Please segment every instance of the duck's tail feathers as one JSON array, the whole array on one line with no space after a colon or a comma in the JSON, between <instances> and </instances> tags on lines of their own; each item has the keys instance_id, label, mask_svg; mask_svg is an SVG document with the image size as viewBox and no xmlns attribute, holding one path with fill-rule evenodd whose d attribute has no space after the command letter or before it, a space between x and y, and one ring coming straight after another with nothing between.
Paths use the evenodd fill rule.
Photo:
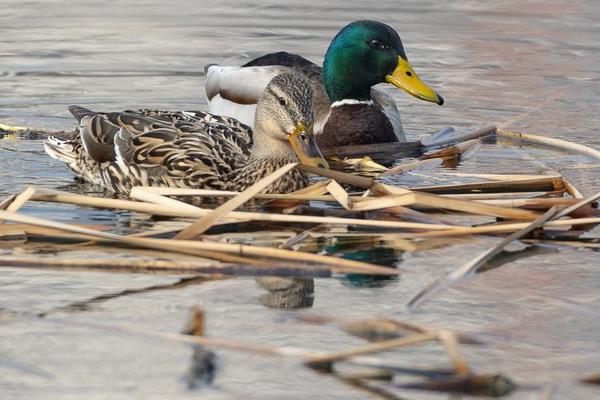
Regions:
<instances>
[{"instance_id":1,"label":"duck's tail feathers","mask_svg":"<svg viewBox=\"0 0 600 400\"><path fill-rule=\"evenodd\" d=\"M211 63L209 64L208 64L204 66L204 70L205 76L207 75L210 68L213 67L219 66L220 65L215 63Z\"/></svg>"},{"instance_id":2,"label":"duck's tail feathers","mask_svg":"<svg viewBox=\"0 0 600 400\"><path fill-rule=\"evenodd\" d=\"M44 143L44 147L47 154L56 159L64 162L70 164L76 161L76 154L74 150L74 142L70 140L66 140L53 136L49 136L47 140Z\"/></svg>"},{"instance_id":3,"label":"duck's tail feathers","mask_svg":"<svg viewBox=\"0 0 600 400\"><path fill-rule=\"evenodd\" d=\"M80 122L84 117L89 116L93 116L98 114L97 112L87 109L87 108L76 105L71 105L67 108L75 118Z\"/></svg>"}]
</instances>

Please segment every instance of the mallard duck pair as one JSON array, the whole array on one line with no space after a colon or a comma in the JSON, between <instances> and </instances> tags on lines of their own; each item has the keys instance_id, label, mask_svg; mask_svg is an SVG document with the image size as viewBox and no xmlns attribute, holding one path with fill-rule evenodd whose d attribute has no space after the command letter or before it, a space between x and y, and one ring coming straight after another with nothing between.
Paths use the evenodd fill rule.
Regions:
<instances>
[{"instance_id":1,"label":"mallard duck pair","mask_svg":"<svg viewBox=\"0 0 600 400\"><path fill-rule=\"evenodd\" d=\"M240 67L209 65L205 68L207 77L206 90L209 106L209 112L232 117L251 126L257 100L268 82L277 74L292 70L303 74L310 82L315 94L315 133L318 145L323 148L328 147L406 141L399 112L392 98L384 92L373 87L380 83L389 83L422 100L443 104L443 98L432 89L422 82L408 61L400 38L397 32L382 22L363 20L354 22L343 28L333 39L326 53L322 68L298 55L282 52L270 54L255 59Z\"/></svg>"},{"instance_id":2,"label":"mallard duck pair","mask_svg":"<svg viewBox=\"0 0 600 400\"><path fill-rule=\"evenodd\" d=\"M328 146L396 141L403 139L400 117L394 102L382 92L370 88L375 84L389 82L424 100L443 104L442 98L420 80L408 62L398 34L387 25L372 21L359 21L346 26L333 40L327 52L323 69L299 56L287 53L275 53L254 60L242 67L207 66L207 94L210 100L209 112L172 112L149 110L102 113L75 106L68 108L79 122L79 135L73 140L50 139L44 144L48 154L67 163L77 177L119 193L128 193L132 186L162 186L243 190L284 164L298 160L306 165L328 167L316 144L314 132L320 145ZM307 173L295 169L268 187L267 192L290 192L308 185Z\"/></svg>"}]
</instances>

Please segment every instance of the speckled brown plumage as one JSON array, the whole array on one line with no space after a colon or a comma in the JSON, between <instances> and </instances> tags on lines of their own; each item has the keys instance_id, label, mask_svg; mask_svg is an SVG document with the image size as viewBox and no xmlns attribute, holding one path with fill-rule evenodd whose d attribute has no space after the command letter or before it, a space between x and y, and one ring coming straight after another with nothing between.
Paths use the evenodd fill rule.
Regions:
<instances>
[{"instance_id":1,"label":"speckled brown plumage","mask_svg":"<svg viewBox=\"0 0 600 400\"><path fill-rule=\"evenodd\" d=\"M107 113L98 113L79 107L72 107L71 111L80 121L80 135L71 141L52 138L45 144L47 152L54 157L65 161L78 178L101 186L115 193L129 193L132 186L156 186L204 188L223 190L242 190L289 162L297 161L292 158L251 158L252 130L232 118L217 116L202 112L170 112L151 110L143 110ZM300 189L308 184L308 175L295 169L267 188L266 192L287 192ZM87 150L96 147L101 147L107 143L113 151L113 159L105 160L106 154L97 160L91 155L101 153Z\"/></svg>"}]
</instances>

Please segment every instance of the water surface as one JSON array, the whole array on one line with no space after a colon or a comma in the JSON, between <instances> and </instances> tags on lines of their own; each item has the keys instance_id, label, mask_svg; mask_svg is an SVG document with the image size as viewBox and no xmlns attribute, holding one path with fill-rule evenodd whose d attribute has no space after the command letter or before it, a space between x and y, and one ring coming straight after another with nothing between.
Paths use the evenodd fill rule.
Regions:
<instances>
[{"instance_id":1,"label":"water surface","mask_svg":"<svg viewBox=\"0 0 600 400\"><path fill-rule=\"evenodd\" d=\"M31 1L3 0L0 25L0 120L11 124L69 130L74 123L65 106L79 104L101 110L152 107L170 109L205 109L203 65L212 62L238 64L269 51L290 50L319 63L332 37L345 23L366 17L383 21L398 29L411 62L422 78L440 91L446 100L444 107L422 102L386 86L400 107L407 132L420 138L449 125L465 131L491 124L574 141L600 148L599 125L600 2L594 1L377 1L297 1L292 4L270 1L156 1L71 2L62 0ZM283 317L295 312L273 307L277 302L251 278L238 278L118 298L97 304L84 312L60 311L38 319L35 315L98 295L176 281L177 276L84 272L65 272L3 268L0 277L0 309L12 317L0 323L0 397L13 399L246 398L365 398L363 394L292 362L219 350L218 370L212 387L190 390L187 381L194 350L186 345L100 330L85 323L99 323L168 332L181 331L192 306L200 305L207 310L208 334L274 345L290 345L317 350L339 349L363 343L360 339L341 334L334 328L287 322ZM597 260L595 252L568 250L526 258L480 276L440 294L416 314L408 314L404 304L431 280L458 266L495 243L495 239L483 239L411 254L392 249L350 255L398 265L406 272L400 278L363 285L351 279L315 279L314 297L296 304L310 306L310 312L356 319L383 316L459 330L488 333L496 339L484 347L464 349L477 372L502 372L519 382L556 387L555 399L594 399L600 392L574 383L579 376L599 370L600 329ZM457 168L459 172L562 173L587 194L598 190L597 162L549 150L487 145ZM44 155L40 141L0 140L0 198L31 185L81 191L64 165ZM36 203L23 211L64 222L114 224L119 233L139 228L138 215ZM433 345L419 349L398 351L387 356L393 363L412 366L446 366L441 350ZM398 178L395 183L430 183L437 168ZM448 398L427 393L403 392L404 398L419 399ZM510 399L539 399L539 391L517 392Z\"/></svg>"}]
</instances>

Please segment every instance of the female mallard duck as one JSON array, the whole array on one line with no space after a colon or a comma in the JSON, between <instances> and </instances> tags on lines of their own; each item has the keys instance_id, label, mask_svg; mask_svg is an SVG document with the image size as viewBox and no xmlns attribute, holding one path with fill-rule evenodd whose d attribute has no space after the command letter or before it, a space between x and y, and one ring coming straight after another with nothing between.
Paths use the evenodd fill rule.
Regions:
<instances>
[{"instance_id":1,"label":"female mallard duck","mask_svg":"<svg viewBox=\"0 0 600 400\"><path fill-rule=\"evenodd\" d=\"M326 53L322 69L311 62L300 56L284 52L269 54L249 62L241 67L228 67L209 65L205 68L207 77L206 90L210 112L233 117L251 125L256 100L271 77L291 68L302 73L308 78L315 93L315 133L319 146L324 147L405 141L400 115L392 98L383 92L371 87L380 83L390 83L422 100L443 104L443 98L422 82L409 63L398 33L387 25L380 22L363 20L354 22L346 26L335 36Z\"/></svg>"},{"instance_id":2,"label":"female mallard duck","mask_svg":"<svg viewBox=\"0 0 600 400\"><path fill-rule=\"evenodd\" d=\"M160 186L219 189L241 191L287 163L298 161L311 166L328 167L315 142L313 132L313 93L306 79L298 73L285 73L272 79L257 104L254 130L229 117L221 117L201 112L173 112L146 110L105 113L97 113L75 105L69 108L80 124L80 134L73 140L67 141L51 138L45 144L46 153L65 162L78 177L117 193L129 193L132 186ZM268 187L266 191L280 193L297 190L308 185L308 175L295 168Z\"/></svg>"}]
</instances>

